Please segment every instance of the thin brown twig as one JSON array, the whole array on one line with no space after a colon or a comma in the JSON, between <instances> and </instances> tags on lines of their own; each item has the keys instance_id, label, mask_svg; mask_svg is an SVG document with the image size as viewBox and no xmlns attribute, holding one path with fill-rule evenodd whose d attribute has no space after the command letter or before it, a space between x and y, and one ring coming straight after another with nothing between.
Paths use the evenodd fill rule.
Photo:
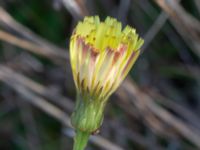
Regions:
<instances>
[{"instance_id":1,"label":"thin brown twig","mask_svg":"<svg viewBox=\"0 0 200 150\"><path fill-rule=\"evenodd\" d=\"M34 81L19 73L18 73L11 69L7 67L0 65L0 70L7 74L7 78L12 78L16 83L17 84L22 85L34 93L45 97L59 105L61 107L70 112L71 112L74 106L74 105L70 99L63 96L57 93L53 92L46 87Z\"/></svg>"},{"instance_id":2,"label":"thin brown twig","mask_svg":"<svg viewBox=\"0 0 200 150\"><path fill-rule=\"evenodd\" d=\"M88 13L86 9L80 6L78 2L75 0L62 0L63 4L65 7L75 19L79 19L84 18L82 17L88 14ZM82 3L81 3L82 5L84 4Z\"/></svg>"},{"instance_id":3,"label":"thin brown twig","mask_svg":"<svg viewBox=\"0 0 200 150\"><path fill-rule=\"evenodd\" d=\"M71 113L73 106L71 100L60 95L54 93L50 93L52 92L48 90L49 89L40 84L35 82L30 79L29 79L23 75L18 73L11 69L3 66L0 66L0 70L7 74L6 78L11 78L17 82L16 84L21 85L22 85L32 92L45 97L51 100L51 99L55 99L57 104L65 110L69 110ZM140 144L140 145L147 146L145 141L142 140L145 140L138 137L140 135L132 134L129 136L133 141ZM130 131L126 130L126 132L122 129L124 133L130 134Z\"/></svg>"},{"instance_id":4,"label":"thin brown twig","mask_svg":"<svg viewBox=\"0 0 200 150\"><path fill-rule=\"evenodd\" d=\"M162 30L167 37L169 41L173 44L175 48L179 49L179 51L178 52L181 58L184 62L193 62L193 58L192 58L190 53L189 52L189 48L188 50L187 45L180 43L182 42L178 35L172 30L174 30L173 27L169 26L167 22L161 19L161 21L166 22L166 23L162 25L165 25L166 27L159 31L162 32ZM151 11L157 13L156 9L154 7L149 1L145 0L146 1L143 0L139 1L138 2L139 6L143 11L149 17L153 20L154 20L154 17L148 12ZM148 41L148 36L147 37L146 39L145 37L145 42L143 48L142 46L143 51L144 51L146 47L150 44L151 44L151 40ZM156 23L158 19L161 16L159 16L154 24L157 26ZM153 24L149 30L151 30L151 28L154 29L154 25ZM153 33L155 32L151 33L156 35L153 37L156 37L157 32ZM165 13L167 15L164 10L159 14ZM169 19L169 15L168 14L168 18L164 18L168 20ZM143 5L143 4L145 1L146 5ZM149 34L147 33L152 31L150 31L149 31L146 33L147 35ZM151 37L151 35L149 35L150 37L149 40ZM162 23L163 22L159 23L162 24ZM179 1L181 0L177 0Z\"/></svg>"},{"instance_id":5,"label":"thin brown twig","mask_svg":"<svg viewBox=\"0 0 200 150\"><path fill-rule=\"evenodd\" d=\"M65 55L60 54L62 53L57 53L57 52L47 48L42 47L31 42L23 39L21 39L17 37L2 30L0 30L0 40L4 41L24 49L25 50L31 51L32 52L46 57L50 59L54 62L58 64L62 63L60 59L59 60L55 58L58 58L66 59L65 57L67 56L65 52Z\"/></svg>"},{"instance_id":6,"label":"thin brown twig","mask_svg":"<svg viewBox=\"0 0 200 150\"><path fill-rule=\"evenodd\" d=\"M3 66L0 66L0 70L5 73L7 78L11 78L15 81L17 85L22 85L32 92L37 94L48 98L48 99L52 98L51 95L54 95L53 93L49 94L51 92L47 90L49 89L40 84L35 82L30 79L29 79L21 74L17 73L11 69ZM54 98L52 99L56 99L57 103L61 108L62 106L65 110L69 110L71 112L73 107L71 102L72 101L68 99L58 95L59 94L54 94L56 95L52 97ZM132 138L133 136L132 134L130 137L134 142L138 143L137 135L134 136L134 138ZM139 144L143 145L145 144L144 140L142 143L142 138L139 143ZM101 139L100 143L103 142L105 141L100 138ZM99 140L97 139L99 138L95 138L95 140ZM126 133L131 133L127 131ZM116 148L113 148L113 150L115 149L116 150ZM102 148L101 144L100 145ZM99 143L98 141L97 142Z\"/></svg>"},{"instance_id":7,"label":"thin brown twig","mask_svg":"<svg viewBox=\"0 0 200 150\"><path fill-rule=\"evenodd\" d=\"M39 36L33 32L28 28L16 21L5 9L0 6L0 24L2 27L12 29L10 30L14 31L26 39L34 43L35 44L40 45L42 47L54 50L55 51L61 55L65 53L64 51L65 51L64 49L60 48L59 47L54 45L43 38Z\"/></svg>"},{"instance_id":8,"label":"thin brown twig","mask_svg":"<svg viewBox=\"0 0 200 150\"><path fill-rule=\"evenodd\" d=\"M200 27L200 22L195 18L185 11L185 9L175 0L167 0L169 1L161 0L154 0L170 17L171 22L182 37L183 39L190 48L200 57L200 36L200 30L199 25Z\"/></svg>"},{"instance_id":9,"label":"thin brown twig","mask_svg":"<svg viewBox=\"0 0 200 150\"><path fill-rule=\"evenodd\" d=\"M8 85L12 88L18 93L22 95L24 98L24 100L28 100L30 103L38 108L39 108L51 116L55 118L65 125L69 127L72 127L70 121L69 116L65 113L59 109L59 108L48 102L43 98L34 93L29 90L23 85L19 84L16 80L7 74L8 73L4 71L6 67L2 66L1 65L0 72L0 80L4 82L4 83ZM105 148L105 149L109 150L113 149L114 150L113 148L113 147L117 148L115 150L124 150L117 145L100 136L98 136L96 140L92 140L95 144ZM104 145L105 144L107 145Z\"/></svg>"},{"instance_id":10,"label":"thin brown twig","mask_svg":"<svg viewBox=\"0 0 200 150\"><path fill-rule=\"evenodd\" d=\"M200 142L199 144L200 139L200 135L197 129L193 128L191 128L185 123L174 116L172 116L169 112L165 110L155 103L153 101L150 96L147 95L139 90L130 79L128 81L127 79L123 85L122 84L123 90L125 90L129 96L130 94L131 96L136 98L136 100L132 99L130 99L133 103L134 104L138 103L141 107L141 109L148 110L149 110L160 119L165 122L165 123L170 125L176 129L181 134L187 139L193 143L200 148Z\"/></svg>"},{"instance_id":11,"label":"thin brown twig","mask_svg":"<svg viewBox=\"0 0 200 150\"><path fill-rule=\"evenodd\" d=\"M189 123L193 125L191 126L194 126L200 130L200 126L199 124L200 120L197 115L196 115L189 110L185 107L181 105L174 102L175 101L170 100L165 97L164 97L156 92L152 90L151 90L148 92L150 96L155 98L155 101L159 103L165 107L165 108L169 108L175 112L185 120Z\"/></svg>"},{"instance_id":12,"label":"thin brown twig","mask_svg":"<svg viewBox=\"0 0 200 150\"><path fill-rule=\"evenodd\" d=\"M166 22L168 18L168 15L164 12L162 12L157 18L156 20L145 35L144 37L145 41L144 45L142 47L142 52L144 52L144 51L149 45L152 41L156 35L160 30Z\"/></svg>"}]
</instances>

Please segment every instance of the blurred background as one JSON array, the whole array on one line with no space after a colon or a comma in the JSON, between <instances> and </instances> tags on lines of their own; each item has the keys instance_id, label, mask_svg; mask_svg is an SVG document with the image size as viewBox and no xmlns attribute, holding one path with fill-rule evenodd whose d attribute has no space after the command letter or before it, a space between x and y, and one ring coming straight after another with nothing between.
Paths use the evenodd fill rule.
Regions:
<instances>
[{"instance_id":1,"label":"blurred background","mask_svg":"<svg viewBox=\"0 0 200 150\"><path fill-rule=\"evenodd\" d=\"M75 90L69 63L68 43L72 31L77 22L85 16L92 15L99 15L102 20L107 16L113 16L122 22L124 26L127 24L136 28L138 33L145 39L145 43L142 48L142 54L127 78L120 87L110 99L106 109L104 122L99 135L91 137L87 150L196 150L200 149L200 27L200 0L0 0L0 150L71 150L73 141L73 130L70 125L70 115L73 109L75 98Z\"/></svg>"}]
</instances>

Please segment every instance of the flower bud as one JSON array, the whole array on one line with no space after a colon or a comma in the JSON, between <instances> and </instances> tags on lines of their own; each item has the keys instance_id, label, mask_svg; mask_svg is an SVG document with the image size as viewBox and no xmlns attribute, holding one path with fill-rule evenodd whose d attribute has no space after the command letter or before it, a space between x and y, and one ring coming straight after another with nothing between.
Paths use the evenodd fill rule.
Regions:
<instances>
[{"instance_id":1,"label":"flower bud","mask_svg":"<svg viewBox=\"0 0 200 150\"><path fill-rule=\"evenodd\" d=\"M110 95L117 89L128 73L138 57L140 52L140 48L143 43L143 39L138 36L135 30L129 26L126 26L122 31L122 26L120 22L113 18L107 17L104 22L100 22L98 15L93 17L85 17L83 21L78 23L78 24L74 30L70 40L70 58L73 76L77 91L77 98L75 110L72 115L72 125L77 129L82 131L91 133L98 129L102 123L103 117L103 113L105 105Z\"/></svg>"}]
</instances>

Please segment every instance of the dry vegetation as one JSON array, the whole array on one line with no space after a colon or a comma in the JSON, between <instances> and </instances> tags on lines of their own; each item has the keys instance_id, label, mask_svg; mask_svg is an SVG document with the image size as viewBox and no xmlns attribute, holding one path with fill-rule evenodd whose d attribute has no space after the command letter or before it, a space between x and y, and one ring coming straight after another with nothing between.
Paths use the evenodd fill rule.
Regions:
<instances>
[{"instance_id":1,"label":"dry vegetation","mask_svg":"<svg viewBox=\"0 0 200 150\"><path fill-rule=\"evenodd\" d=\"M69 41L70 34L76 22L86 15L98 14L103 18L108 15L116 17L125 24L129 24L135 27L145 40L145 44L142 48L143 52L136 64L134 70L112 97L107 108L104 122L100 134L91 138L88 149L117 150L133 149L140 150L193 150L200 149L200 58L200 4L199 0L184 0L180 1L176 0L99 0L95 1L91 0L1 0L0 4L0 123L0 150L9 150L13 149L20 150L51 150L55 149L64 150L68 150L72 149L72 142L73 130L71 129L69 117L73 109L75 93L69 62L68 49L66 45Z\"/></svg>"}]
</instances>

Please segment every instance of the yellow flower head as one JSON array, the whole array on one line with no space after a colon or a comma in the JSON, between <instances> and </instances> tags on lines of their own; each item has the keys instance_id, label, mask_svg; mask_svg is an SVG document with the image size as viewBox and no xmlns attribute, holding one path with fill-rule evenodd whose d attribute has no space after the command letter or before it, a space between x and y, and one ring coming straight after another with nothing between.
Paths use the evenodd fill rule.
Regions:
<instances>
[{"instance_id":1,"label":"yellow flower head","mask_svg":"<svg viewBox=\"0 0 200 150\"><path fill-rule=\"evenodd\" d=\"M113 18L107 17L104 22L100 22L98 15L93 17L85 17L83 21L79 22L74 31L70 41L70 57L73 75L76 87L79 92L84 95L86 94L91 97L95 97L101 99L107 99L116 89L127 75L137 58L140 52L139 49L143 43L143 39L139 38L135 30L129 26L126 26L122 31L122 26L120 22Z\"/></svg>"}]
</instances>

